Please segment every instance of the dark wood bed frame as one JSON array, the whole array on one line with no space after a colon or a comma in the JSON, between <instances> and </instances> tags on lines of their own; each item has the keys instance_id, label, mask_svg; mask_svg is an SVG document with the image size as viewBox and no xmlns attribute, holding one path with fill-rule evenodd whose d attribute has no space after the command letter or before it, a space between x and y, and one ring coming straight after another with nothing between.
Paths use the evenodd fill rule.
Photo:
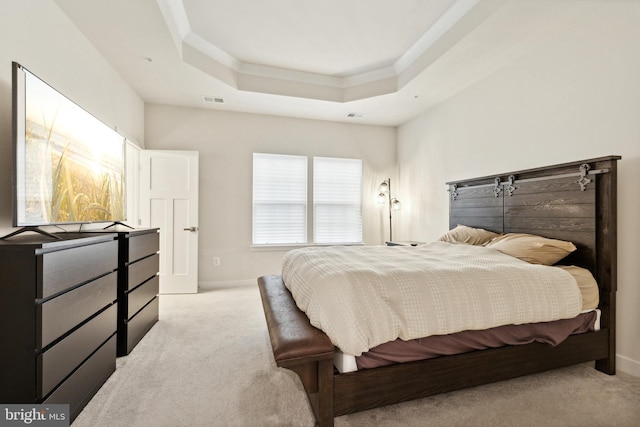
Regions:
<instances>
[{"instance_id":1,"label":"dark wood bed frame","mask_svg":"<svg viewBox=\"0 0 640 427\"><path fill-rule=\"evenodd\" d=\"M497 348L341 374L333 368L334 348L328 337L321 331L311 326L305 314L298 309L279 275L259 277L258 282L276 365L297 372L307 393L319 426L333 426L334 417L364 410L590 361L595 361L595 369L608 374L615 374L616 262L616 184L618 155L599 158L478 178L449 182L450 202L450 229L460 224L506 233L519 232L572 241L579 249L561 262L587 268L594 274L600 289L601 330L574 335L555 347L538 343Z\"/></svg>"}]
</instances>

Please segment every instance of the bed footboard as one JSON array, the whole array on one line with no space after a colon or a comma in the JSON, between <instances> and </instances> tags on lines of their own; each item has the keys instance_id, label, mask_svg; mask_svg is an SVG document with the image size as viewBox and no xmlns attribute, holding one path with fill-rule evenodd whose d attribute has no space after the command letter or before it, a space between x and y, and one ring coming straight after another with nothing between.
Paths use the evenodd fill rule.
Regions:
<instances>
[{"instance_id":1,"label":"bed footboard","mask_svg":"<svg viewBox=\"0 0 640 427\"><path fill-rule=\"evenodd\" d=\"M294 371L300 378L305 389L317 420L320 426L333 426L334 416L333 371L334 346L325 334L311 325L306 315L298 310L289 292L284 285L281 276L264 276L257 279L274 358L277 366Z\"/></svg>"}]
</instances>

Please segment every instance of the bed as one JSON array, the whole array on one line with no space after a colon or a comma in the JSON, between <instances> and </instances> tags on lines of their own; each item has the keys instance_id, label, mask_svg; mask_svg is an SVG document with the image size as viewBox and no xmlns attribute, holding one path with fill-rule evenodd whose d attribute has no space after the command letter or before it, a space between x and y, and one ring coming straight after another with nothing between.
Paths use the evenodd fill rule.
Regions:
<instances>
[{"instance_id":1,"label":"bed","mask_svg":"<svg viewBox=\"0 0 640 427\"><path fill-rule=\"evenodd\" d=\"M461 224L498 233L525 233L574 243L576 250L559 262L590 270L599 287L599 329L570 335L557 346L536 342L520 345L510 345L343 373L334 368L335 347L328 335L311 325L309 318L298 307L281 276L262 276L258 282L274 357L277 366L289 369L298 374L310 401L316 420L320 426L332 426L334 417L359 411L585 362L594 361L596 370L615 375L616 215L617 155L489 176L448 182L450 230Z\"/></svg>"}]
</instances>

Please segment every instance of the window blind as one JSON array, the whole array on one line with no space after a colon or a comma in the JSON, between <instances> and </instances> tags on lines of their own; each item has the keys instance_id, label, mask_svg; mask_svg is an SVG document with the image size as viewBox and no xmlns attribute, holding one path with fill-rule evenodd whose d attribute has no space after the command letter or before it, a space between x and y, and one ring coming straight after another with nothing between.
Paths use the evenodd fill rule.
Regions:
<instances>
[{"instance_id":1,"label":"window blind","mask_svg":"<svg viewBox=\"0 0 640 427\"><path fill-rule=\"evenodd\" d=\"M314 243L326 244L345 243L362 243L362 161L357 159L314 157L313 162L313 205Z\"/></svg>"},{"instance_id":2,"label":"window blind","mask_svg":"<svg viewBox=\"0 0 640 427\"><path fill-rule=\"evenodd\" d=\"M253 244L282 244L307 243L307 160L305 156L282 155L253 153Z\"/></svg>"}]
</instances>

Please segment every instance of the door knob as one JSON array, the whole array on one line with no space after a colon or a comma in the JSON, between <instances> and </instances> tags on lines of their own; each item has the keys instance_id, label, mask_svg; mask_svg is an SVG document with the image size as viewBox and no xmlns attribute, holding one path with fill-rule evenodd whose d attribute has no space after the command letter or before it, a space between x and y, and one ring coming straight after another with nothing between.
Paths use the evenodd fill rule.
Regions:
<instances>
[{"instance_id":1,"label":"door knob","mask_svg":"<svg viewBox=\"0 0 640 427\"><path fill-rule=\"evenodd\" d=\"M185 231L195 232L198 231L198 227L192 226L193 227L184 228L184 232Z\"/></svg>"}]
</instances>

